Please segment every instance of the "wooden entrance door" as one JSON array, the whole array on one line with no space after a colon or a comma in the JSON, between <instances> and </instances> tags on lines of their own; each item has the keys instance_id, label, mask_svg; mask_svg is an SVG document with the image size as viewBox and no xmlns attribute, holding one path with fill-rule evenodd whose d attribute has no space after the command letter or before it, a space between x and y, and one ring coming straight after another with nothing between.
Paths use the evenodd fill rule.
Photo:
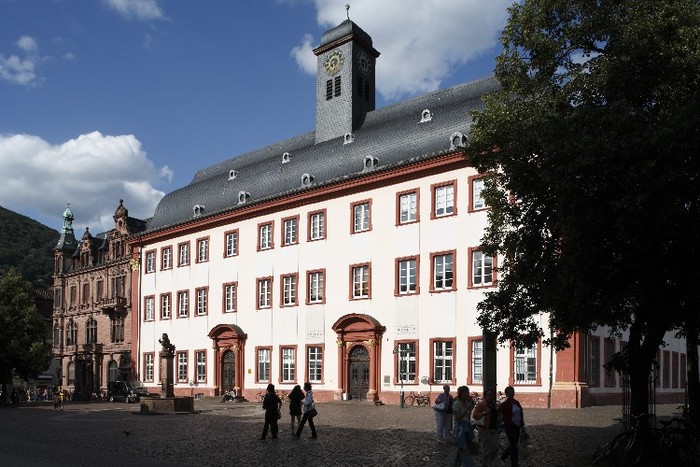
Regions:
<instances>
[{"instance_id":1,"label":"wooden entrance door","mask_svg":"<svg viewBox=\"0 0 700 467\"><path fill-rule=\"evenodd\" d=\"M222 391L232 391L236 385L235 364L235 353L229 350L224 353L222 360Z\"/></svg>"},{"instance_id":2,"label":"wooden entrance door","mask_svg":"<svg viewBox=\"0 0 700 467\"><path fill-rule=\"evenodd\" d=\"M349 359L349 391L353 398L361 400L366 399L369 388L369 353L365 347L358 345L352 349Z\"/></svg>"}]
</instances>

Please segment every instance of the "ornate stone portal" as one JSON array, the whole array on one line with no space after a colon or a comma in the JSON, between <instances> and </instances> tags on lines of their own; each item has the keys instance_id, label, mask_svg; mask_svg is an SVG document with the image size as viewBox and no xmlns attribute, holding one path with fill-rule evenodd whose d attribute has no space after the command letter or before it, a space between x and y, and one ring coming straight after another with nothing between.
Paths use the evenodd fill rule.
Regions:
<instances>
[{"instance_id":1,"label":"ornate stone portal","mask_svg":"<svg viewBox=\"0 0 700 467\"><path fill-rule=\"evenodd\" d=\"M141 408L140 412L143 414L168 413L194 413L194 408L193 397L174 397L174 365L175 347L170 341L167 333L163 333L162 338L158 341L162 344L162 349L159 353L161 361L161 368L163 369L161 385L161 398L145 398L141 399Z\"/></svg>"}]
</instances>

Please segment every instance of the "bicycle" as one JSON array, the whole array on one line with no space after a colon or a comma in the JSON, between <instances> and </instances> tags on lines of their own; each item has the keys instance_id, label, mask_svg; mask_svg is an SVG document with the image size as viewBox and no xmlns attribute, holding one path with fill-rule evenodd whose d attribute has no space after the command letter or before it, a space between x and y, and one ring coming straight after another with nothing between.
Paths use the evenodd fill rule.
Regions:
<instances>
[{"instance_id":1,"label":"bicycle","mask_svg":"<svg viewBox=\"0 0 700 467\"><path fill-rule=\"evenodd\" d=\"M281 390L276 392L281 401L284 403L288 402L288 392Z\"/></svg>"},{"instance_id":2,"label":"bicycle","mask_svg":"<svg viewBox=\"0 0 700 467\"><path fill-rule=\"evenodd\" d=\"M669 463L681 465L694 465L700 457L700 432L690 418L686 406L680 406L683 410L682 414L675 416L668 420L660 420L659 422L662 426L658 447L660 452Z\"/></svg>"},{"instance_id":3,"label":"bicycle","mask_svg":"<svg viewBox=\"0 0 700 467\"><path fill-rule=\"evenodd\" d=\"M640 463L643 456L647 458L654 457L659 453L654 451L654 447L658 448L658 443L656 442L658 435L655 425L655 419L653 414L644 413L636 416L631 416L632 420L632 425L630 429L624 431L613 438L613 443L611 447L613 461L618 465L624 467L633 467ZM643 419L648 419L646 424L642 424Z\"/></svg>"},{"instance_id":4,"label":"bicycle","mask_svg":"<svg viewBox=\"0 0 700 467\"><path fill-rule=\"evenodd\" d=\"M614 452L621 442L626 436L626 432L622 432L617 434L611 439L605 443L599 446L594 452L592 456L592 464L596 465L602 462L607 459L611 459L615 463L615 457Z\"/></svg>"},{"instance_id":5,"label":"bicycle","mask_svg":"<svg viewBox=\"0 0 700 467\"><path fill-rule=\"evenodd\" d=\"M404 404L408 406L413 406L415 402L420 406L430 406L430 396L426 394L422 394L421 392L417 393L411 390L411 393L404 397Z\"/></svg>"},{"instance_id":6,"label":"bicycle","mask_svg":"<svg viewBox=\"0 0 700 467\"><path fill-rule=\"evenodd\" d=\"M257 402L258 402L262 403L264 399L266 391L259 391L256 395L255 397Z\"/></svg>"}]
</instances>

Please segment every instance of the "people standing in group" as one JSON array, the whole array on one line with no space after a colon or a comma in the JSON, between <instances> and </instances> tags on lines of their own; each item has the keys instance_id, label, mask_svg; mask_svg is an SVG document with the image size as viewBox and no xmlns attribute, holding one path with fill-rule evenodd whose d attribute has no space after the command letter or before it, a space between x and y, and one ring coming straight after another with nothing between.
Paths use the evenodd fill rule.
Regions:
<instances>
[{"instance_id":1,"label":"people standing in group","mask_svg":"<svg viewBox=\"0 0 700 467\"><path fill-rule=\"evenodd\" d=\"M274 384L268 384L267 388L267 392L264 398L262 407L265 411L265 422L262 434L260 439L265 441L269 428L271 431L272 439L277 439L278 431L278 419L281 417L280 412L282 401L276 393Z\"/></svg>"},{"instance_id":2,"label":"people standing in group","mask_svg":"<svg viewBox=\"0 0 700 467\"><path fill-rule=\"evenodd\" d=\"M478 425L479 437L481 445L482 467L490 467L501 464L496 464L496 460L499 452L499 443L498 439L499 435L497 427L498 421L498 413L496 403L495 392L491 389L487 389L484 393L484 398L475 406L472 414L472 418L477 421L483 421L482 425Z\"/></svg>"},{"instance_id":3,"label":"people standing in group","mask_svg":"<svg viewBox=\"0 0 700 467\"><path fill-rule=\"evenodd\" d=\"M505 390L506 400L501 403L499 409L502 415L505 432L509 441L509 445L505 452L501 455L501 460L505 462L506 458L510 455L511 461L511 467L518 467L518 446L521 429L524 425L524 419L522 406L514 397L515 392L513 387L509 386Z\"/></svg>"},{"instance_id":4,"label":"people standing in group","mask_svg":"<svg viewBox=\"0 0 700 467\"><path fill-rule=\"evenodd\" d=\"M295 422L301 424L302 408L302 402L305 397L304 393L299 385L296 385L288 395L289 407L289 411L291 418L291 432L294 436L295 432Z\"/></svg>"},{"instance_id":5,"label":"people standing in group","mask_svg":"<svg viewBox=\"0 0 700 467\"><path fill-rule=\"evenodd\" d=\"M454 467L458 467L460 464L465 467L475 467L474 459L468 449L468 444L474 440L473 428L470 422L470 417L474 407L474 403L470 396L469 389L467 386L459 386L457 396L453 404L453 412L455 424L455 434L458 448L456 456L453 463Z\"/></svg>"},{"instance_id":6,"label":"people standing in group","mask_svg":"<svg viewBox=\"0 0 700 467\"><path fill-rule=\"evenodd\" d=\"M436 422L436 438L439 443L446 443L448 434L452 432L452 407L454 399L450 394L450 385L443 385L443 393L437 396L435 401L434 410Z\"/></svg>"},{"instance_id":7,"label":"people standing in group","mask_svg":"<svg viewBox=\"0 0 700 467\"><path fill-rule=\"evenodd\" d=\"M295 437L299 438L303 429L305 423L308 421L312 434L311 438L317 438L317 435L313 419L317 413L314 404L313 393L311 384L308 382L304 382L304 391L306 392L303 404L303 408L304 412L298 428L295 434Z\"/></svg>"}]
</instances>

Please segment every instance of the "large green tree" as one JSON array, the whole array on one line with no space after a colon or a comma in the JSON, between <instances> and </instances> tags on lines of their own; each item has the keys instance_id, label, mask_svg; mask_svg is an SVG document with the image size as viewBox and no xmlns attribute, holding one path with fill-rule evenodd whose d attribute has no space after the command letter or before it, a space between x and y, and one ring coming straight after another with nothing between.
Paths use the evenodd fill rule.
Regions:
<instances>
[{"instance_id":1,"label":"large green tree","mask_svg":"<svg viewBox=\"0 0 700 467\"><path fill-rule=\"evenodd\" d=\"M632 414L647 411L647 381L658 349L667 331L679 331L697 336L700 225L700 6L697 0L526 0L510 8L510 19L500 38L504 48L497 60L496 75L503 89L487 98L485 110L476 113L468 150L477 170L488 175L484 194L491 208L483 249L499 255L500 287L480 304L480 325L498 332L501 340L512 338L525 345L544 335L537 316L547 311L552 329L558 330L551 343L560 347L573 332L588 332L602 325L618 332L629 329L628 349L616 361L630 374Z\"/></svg>"},{"instance_id":2,"label":"large green tree","mask_svg":"<svg viewBox=\"0 0 700 467\"><path fill-rule=\"evenodd\" d=\"M16 269L10 269L6 274L0 277L0 383L3 387L3 393L7 384L11 382L13 374L25 380L36 376L48 367L51 357L51 348L48 342L48 327L42 316L38 313L35 301L35 295L31 284L20 276Z\"/></svg>"}]
</instances>

